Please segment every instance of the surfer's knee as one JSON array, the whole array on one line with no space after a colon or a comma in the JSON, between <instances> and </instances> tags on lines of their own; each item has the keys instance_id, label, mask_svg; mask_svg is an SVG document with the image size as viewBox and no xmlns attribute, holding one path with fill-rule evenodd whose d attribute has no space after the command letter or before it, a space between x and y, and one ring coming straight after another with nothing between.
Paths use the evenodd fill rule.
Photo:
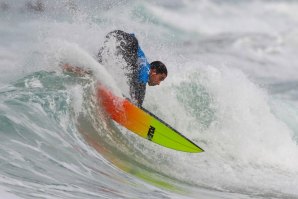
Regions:
<instances>
[{"instance_id":1,"label":"surfer's knee","mask_svg":"<svg viewBox=\"0 0 298 199\"><path fill-rule=\"evenodd\" d=\"M106 36L103 47L99 50L98 55L98 60L101 64L102 63L104 54L104 51L109 47L108 43L112 42L116 42L116 48L114 53L122 55L124 59L129 65L134 64L137 60L138 41L136 37L132 34L125 32L121 30L115 30L110 32L106 35Z\"/></svg>"}]
</instances>

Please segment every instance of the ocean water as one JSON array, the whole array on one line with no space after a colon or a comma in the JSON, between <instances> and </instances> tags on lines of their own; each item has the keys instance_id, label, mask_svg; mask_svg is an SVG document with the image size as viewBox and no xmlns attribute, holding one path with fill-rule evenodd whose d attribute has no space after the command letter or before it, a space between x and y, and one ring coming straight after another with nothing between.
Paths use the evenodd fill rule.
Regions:
<instances>
[{"instance_id":1,"label":"ocean water","mask_svg":"<svg viewBox=\"0 0 298 199\"><path fill-rule=\"evenodd\" d=\"M180 0L143 1L121 0L0 0L0 193L0 198L10 199L29 198L91 198L166 198L183 199L202 198L206 199L227 198L298 198L298 63L297 59L298 47L298 2L287 0L255 0L249 1L235 0ZM118 59L112 60L110 67L99 65L96 56L107 33L116 29L135 33L149 61L160 60L167 64L169 75L159 87L147 87L144 106L174 127L204 149L204 153L190 154L167 149L138 137L109 120L98 105L95 93L97 81L103 82L117 93L126 92L125 79L116 66L120 64ZM61 70L60 63L68 63L93 70L94 77L79 77Z\"/></svg>"}]
</instances>

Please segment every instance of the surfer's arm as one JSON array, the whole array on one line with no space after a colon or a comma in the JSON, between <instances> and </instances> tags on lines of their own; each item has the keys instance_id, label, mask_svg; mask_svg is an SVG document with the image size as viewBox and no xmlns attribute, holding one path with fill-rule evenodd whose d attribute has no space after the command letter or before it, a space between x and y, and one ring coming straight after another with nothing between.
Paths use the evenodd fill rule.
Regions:
<instances>
[{"instance_id":1,"label":"surfer's arm","mask_svg":"<svg viewBox=\"0 0 298 199\"><path fill-rule=\"evenodd\" d=\"M130 91L131 101L136 105L139 107L142 107L143 102L145 97L146 87L146 85L144 84L136 83L136 82L130 85Z\"/></svg>"},{"instance_id":2,"label":"surfer's arm","mask_svg":"<svg viewBox=\"0 0 298 199\"><path fill-rule=\"evenodd\" d=\"M142 107L143 102L144 100L145 94L145 90L146 86L143 91L142 89L139 93L137 100L137 105L138 107Z\"/></svg>"},{"instance_id":3,"label":"surfer's arm","mask_svg":"<svg viewBox=\"0 0 298 199\"><path fill-rule=\"evenodd\" d=\"M92 75L92 71L91 70L87 70L77 66L73 66L69 64L65 63L67 64L61 64L62 68L64 72L69 72L74 73L80 76L91 75Z\"/></svg>"}]
</instances>

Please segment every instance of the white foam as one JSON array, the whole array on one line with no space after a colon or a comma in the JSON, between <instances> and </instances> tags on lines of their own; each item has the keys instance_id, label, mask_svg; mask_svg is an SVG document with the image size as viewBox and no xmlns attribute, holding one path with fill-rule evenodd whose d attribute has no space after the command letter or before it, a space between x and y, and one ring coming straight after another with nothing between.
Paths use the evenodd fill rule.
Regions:
<instances>
[{"instance_id":1,"label":"white foam","mask_svg":"<svg viewBox=\"0 0 298 199\"><path fill-rule=\"evenodd\" d=\"M291 193L296 194L294 183L298 182L298 178L294 177L298 171L296 166L298 163L298 148L296 143L292 136L293 132L281 121L272 113L269 104L268 94L252 82L239 70L225 67L220 68L216 68L209 66L199 66L193 62L191 63L183 63L189 67L196 66L189 70L191 73L198 72L191 75L200 79L199 81L192 80L190 75L185 75L183 71L179 73L180 78L176 76L175 80L169 79L162 91L156 90L155 95L149 96L154 98L153 104L159 104L158 110L164 110L166 121L170 121L177 129L194 140L206 151L197 155L172 153L165 150L163 152L168 154L168 160L172 158L173 162L180 162L173 168L168 168L169 165L159 164L155 168L162 171L167 171L176 177L182 179L187 179L196 184L217 187L249 187L267 190L274 189L278 190L282 187ZM189 82L193 84L199 83L205 87L208 91L215 103L215 117L213 122L209 128L205 129L192 121L191 116L187 114L187 110L183 110L172 94L171 100L164 97L174 91L164 92L170 89L174 89L173 85L178 85L182 82ZM286 173L291 173L291 177L284 175ZM283 179L277 182L273 179ZM177 117L177 121L171 121Z\"/></svg>"},{"instance_id":2,"label":"white foam","mask_svg":"<svg viewBox=\"0 0 298 199\"><path fill-rule=\"evenodd\" d=\"M11 191L6 191L9 190L2 187L0 187L0 197L4 199L20 199L20 197L18 197L10 192Z\"/></svg>"}]
</instances>

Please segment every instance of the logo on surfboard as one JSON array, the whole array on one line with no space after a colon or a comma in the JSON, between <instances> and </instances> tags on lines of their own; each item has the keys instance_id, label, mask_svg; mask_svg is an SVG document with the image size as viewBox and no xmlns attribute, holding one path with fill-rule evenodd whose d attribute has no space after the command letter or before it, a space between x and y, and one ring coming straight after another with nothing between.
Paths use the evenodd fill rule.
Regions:
<instances>
[{"instance_id":1,"label":"logo on surfboard","mask_svg":"<svg viewBox=\"0 0 298 199\"><path fill-rule=\"evenodd\" d=\"M155 127L151 126L150 126L148 130L147 137L147 139L151 141L154 135L155 129Z\"/></svg>"}]
</instances>

